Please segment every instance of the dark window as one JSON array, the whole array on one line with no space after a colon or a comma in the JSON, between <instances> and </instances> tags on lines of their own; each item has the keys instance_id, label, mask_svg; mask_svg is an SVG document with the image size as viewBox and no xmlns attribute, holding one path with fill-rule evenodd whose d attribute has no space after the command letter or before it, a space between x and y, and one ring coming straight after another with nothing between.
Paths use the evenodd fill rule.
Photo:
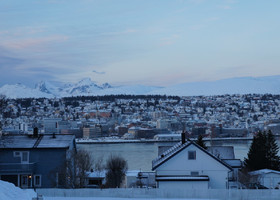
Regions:
<instances>
[{"instance_id":1,"label":"dark window","mask_svg":"<svg viewBox=\"0 0 280 200\"><path fill-rule=\"evenodd\" d=\"M188 159L191 160L196 160L196 151L188 151Z\"/></svg>"},{"instance_id":2,"label":"dark window","mask_svg":"<svg viewBox=\"0 0 280 200\"><path fill-rule=\"evenodd\" d=\"M39 187L41 187L41 175L35 175L34 178L34 186Z\"/></svg>"},{"instance_id":3,"label":"dark window","mask_svg":"<svg viewBox=\"0 0 280 200\"><path fill-rule=\"evenodd\" d=\"M197 171L191 171L191 176L199 176L199 172Z\"/></svg>"}]
</instances>

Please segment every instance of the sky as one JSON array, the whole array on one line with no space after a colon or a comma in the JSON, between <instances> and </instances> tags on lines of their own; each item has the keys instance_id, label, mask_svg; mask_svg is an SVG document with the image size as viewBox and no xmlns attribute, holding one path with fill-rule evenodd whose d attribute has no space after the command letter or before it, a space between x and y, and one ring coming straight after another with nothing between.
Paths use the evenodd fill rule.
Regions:
<instances>
[{"instance_id":1,"label":"sky","mask_svg":"<svg viewBox=\"0 0 280 200\"><path fill-rule=\"evenodd\" d=\"M87 76L97 83L103 83L107 82L114 85L138 85L168 86L188 82L210 81L234 77L280 75L280 25L280 0L127 0L46 0L42 1L32 0L0 0L0 85L20 83L31 86L40 81L61 82L76 82Z\"/></svg>"}]
</instances>

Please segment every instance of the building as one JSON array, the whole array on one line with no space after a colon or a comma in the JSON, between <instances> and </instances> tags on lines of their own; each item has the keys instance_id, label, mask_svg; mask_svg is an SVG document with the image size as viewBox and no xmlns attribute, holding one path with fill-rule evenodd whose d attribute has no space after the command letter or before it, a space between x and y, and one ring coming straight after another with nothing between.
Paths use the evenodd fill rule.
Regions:
<instances>
[{"instance_id":1,"label":"building","mask_svg":"<svg viewBox=\"0 0 280 200\"><path fill-rule=\"evenodd\" d=\"M96 125L94 126L88 127L83 128L83 138L100 138L102 136L102 132L101 127L100 125Z\"/></svg>"},{"instance_id":2,"label":"building","mask_svg":"<svg viewBox=\"0 0 280 200\"><path fill-rule=\"evenodd\" d=\"M63 120L59 118L45 118L44 120L43 118L44 133L48 134L59 133L58 127L58 123Z\"/></svg>"},{"instance_id":3,"label":"building","mask_svg":"<svg viewBox=\"0 0 280 200\"><path fill-rule=\"evenodd\" d=\"M258 170L250 172L249 173L251 176L251 182L254 183L259 184L266 187L267 188L272 188L270 189L278 188L279 190L280 182L280 171L273 170L269 169L260 169L262 170Z\"/></svg>"},{"instance_id":4,"label":"building","mask_svg":"<svg viewBox=\"0 0 280 200\"><path fill-rule=\"evenodd\" d=\"M215 189L224 189L229 188L229 182L232 178L232 172L233 170L231 166L221 160L205 150L195 143L191 141L185 142L183 134L182 135L182 142L180 142L160 155L157 159L153 160L152 165L152 170L155 170L156 175L155 175L158 188L166 188L170 189L181 188L191 189L195 188L208 189L208 188Z\"/></svg>"},{"instance_id":5,"label":"building","mask_svg":"<svg viewBox=\"0 0 280 200\"><path fill-rule=\"evenodd\" d=\"M40 135L36 134L30 135L5 135L1 136L0 145L0 179L6 181L10 182L21 188L36 188L43 187L41 188L60 187L59 183L66 180L61 180L60 171L61 168L65 163L67 159L71 159L71 153L76 150L75 138L74 135L62 135L48 134Z\"/></svg>"}]
</instances>

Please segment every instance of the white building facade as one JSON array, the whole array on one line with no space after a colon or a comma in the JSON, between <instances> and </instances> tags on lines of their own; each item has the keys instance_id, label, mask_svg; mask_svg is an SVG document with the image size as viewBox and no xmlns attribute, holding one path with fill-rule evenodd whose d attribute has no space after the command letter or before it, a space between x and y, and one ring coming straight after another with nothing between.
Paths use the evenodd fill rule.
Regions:
<instances>
[{"instance_id":1,"label":"white building facade","mask_svg":"<svg viewBox=\"0 0 280 200\"><path fill-rule=\"evenodd\" d=\"M207 189L224 189L228 188L230 179L232 175L232 168L227 164L217 158L193 142L183 143L185 144L180 143L176 145L161 155L155 160L153 162L153 169L156 173L157 188L179 188L192 189L196 188Z\"/></svg>"}]
</instances>

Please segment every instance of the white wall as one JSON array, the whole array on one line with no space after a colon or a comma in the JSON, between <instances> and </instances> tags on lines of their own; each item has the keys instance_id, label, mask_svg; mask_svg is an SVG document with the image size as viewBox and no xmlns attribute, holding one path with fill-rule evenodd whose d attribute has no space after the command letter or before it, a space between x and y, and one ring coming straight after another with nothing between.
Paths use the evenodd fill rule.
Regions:
<instances>
[{"instance_id":1,"label":"white wall","mask_svg":"<svg viewBox=\"0 0 280 200\"><path fill-rule=\"evenodd\" d=\"M203 189L208 189L208 181L167 181L159 181L158 183L158 187L161 189L166 189L170 190L175 189L175 190L179 188L188 189L194 189L198 188Z\"/></svg>"},{"instance_id":2,"label":"white wall","mask_svg":"<svg viewBox=\"0 0 280 200\"><path fill-rule=\"evenodd\" d=\"M266 174L264 174L260 177L259 182L260 180L260 184L261 184L268 188L272 188L272 189L276 187L280 181L280 174L270 173Z\"/></svg>"}]
</instances>

